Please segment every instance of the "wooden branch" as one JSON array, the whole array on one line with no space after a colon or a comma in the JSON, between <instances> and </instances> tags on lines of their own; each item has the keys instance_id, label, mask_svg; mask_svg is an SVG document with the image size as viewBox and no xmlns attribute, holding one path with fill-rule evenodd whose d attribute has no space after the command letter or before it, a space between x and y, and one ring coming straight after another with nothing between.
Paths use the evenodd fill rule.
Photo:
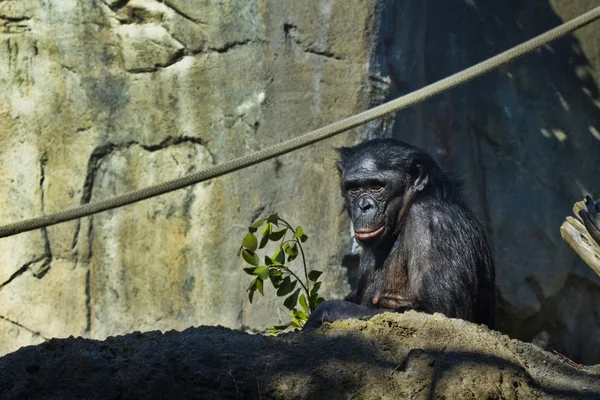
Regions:
<instances>
[{"instance_id":1,"label":"wooden branch","mask_svg":"<svg viewBox=\"0 0 600 400\"><path fill-rule=\"evenodd\" d=\"M573 211L576 217L568 216L560 229L561 236L580 257L600 276L600 247L590 235L579 216L580 210L586 210L585 201L581 201L574 204Z\"/></svg>"}]
</instances>

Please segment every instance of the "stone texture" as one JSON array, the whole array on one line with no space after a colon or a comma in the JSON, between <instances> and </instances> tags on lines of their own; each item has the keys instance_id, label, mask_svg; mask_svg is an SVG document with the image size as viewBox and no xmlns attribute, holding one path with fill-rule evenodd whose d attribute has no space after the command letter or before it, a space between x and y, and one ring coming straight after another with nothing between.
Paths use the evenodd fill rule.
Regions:
<instances>
[{"instance_id":1,"label":"stone texture","mask_svg":"<svg viewBox=\"0 0 600 400\"><path fill-rule=\"evenodd\" d=\"M277 322L278 301L270 291L250 306L243 291L248 282L236 253L246 226L259 216L276 211L293 223L302 225L311 238L306 247L310 267L324 270L324 296L338 299L348 292L358 257L340 201L333 148L376 136L396 136L432 151L443 164L464 176L467 197L488 231L497 263L501 330L522 339L533 340L584 362L600 362L600 347L592 340L588 348L581 345L600 331L595 305L598 300L598 280L560 239L558 228L574 202L588 191L598 197L597 156L600 151L600 118L597 81L600 65L596 24L481 78L417 106L325 142L219 179L139 204L0 241L0 339L6 352L41 337L79 335L96 338L138 330L183 328L206 323L259 330ZM599 0L538 2L532 0L503 2L354 0L342 1L244 0L208 2L181 0L56 1L6 0L0 3L0 224L72 207L168 179L272 145L421 87L501 51L600 4Z\"/></svg>"},{"instance_id":2,"label":"stone texture","mask_svg":"<svg viewBox=\"0 0 600 400\"><path fill-rule=\"evenodd\" d=\"M39 333L31 331L17 324L13 321L2 319L0 322L0 335L2 336L3 340L0 345L0 352L3 354L7 354L15 351L24 346L42 343L45 339Z\"/></svg>"},{"instance_id":3,"label":"stone texture","mask_svg":"<svg viewBox=\"0 0 600 400\"><path fill-rule=\"evenodd\" d=\"M87 311L86 284L88 269L81 265L74 265L66 260L52 260L47 266L43 263L33 264L19 276L0 290L0 309L6 321L13 321L44 338L57 337L66 337L70 335L84 335L87 331Z\"/></svg>"},{"instance_id":4,"label":"stone texture","mask_svg":"<svg viewBox=\"0 0 600 400\"><path fill-rule=\"evenodd\" d=\"M597 363L600 357L595 345L588 346L588 339L600 330L592 305L597 301L598 278L585 272L589 284L575 287L573 276L580 274L582 263L561 239L558 228L574 203L588 193L600 197L597 171L600 148L600 116L597 81L599 72L598 24L594 24L495 71L390 118L384 134L411 142L432 152L444 166L464 177L466 197L486 227L497 265L497 282L500 305L499 329L521 339L531 340L543 331L551 348L563 349L570 357ZM599 5L600 1L505 2L441 1L423 2L386 2L383 14L381 39L375 60L381 75L390 79L388 99L410 92L494 55ZM583 330L578 319L590 322Z\"/></svg>"},{"instance_id":5,"label":"stone texture","mask_svg":"<svg viewBox=\"0 0 600 400\"><path fill-rule=\"evenodd\" d=\"M600 395L599 368L573 365L556 355L461 320L452 320L438 314L434 316L410 312L403 314L382 314L365 323L357 320L337 322L310 333L293 333L274 338L248 334L219 327L190 328L184 331L138 333L109 338L103 342L86 339L53 339L41 345L27 347L0 359L0 388L3 399L102 398L153 399L157 398L266 399L444 399L597 399Z\"/></svg>"},{"instance_id":6,"label":"stone texture","mask_svg":"<svg viewBox=\"0 0 600 400\"><path fill-rule=\"evenodd\" d=\"M137 0L125 1L68 1L39 3L35 1L0 1L0 223L6 223L90 202L157 183L257 150L369 107L370 95L365 61L372 50L376 1L327 2L263 1L202 2ZM346 271L339 263L350 247L346 219L341 213L332 147L358 140L360 133L352 141L348 135L244 171L142 203L0 241L0 338L5 352L42 338L76 335L97 338L139 330L185 328L193 325L210 324L261 329L278 322L276 309L281 306L271 291L250 306L244 290L248 283L236 253L248 225L260 215L278 211L294 224L302 224L311 238L307 246L309 265L326 271L324 295L341 298L348 290Z\"/></svg>"}]
</instances>

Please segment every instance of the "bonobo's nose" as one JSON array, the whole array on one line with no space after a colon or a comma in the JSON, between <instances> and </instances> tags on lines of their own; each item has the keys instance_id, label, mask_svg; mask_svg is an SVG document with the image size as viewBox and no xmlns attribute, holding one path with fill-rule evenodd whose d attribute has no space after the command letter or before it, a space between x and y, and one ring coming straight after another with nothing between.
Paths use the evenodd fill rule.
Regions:
<instances>
[{"instance_id":1,"label":"bonobo's nose","mask_svg":"<svg viewBox=\"0 0 600 400\"><path fill-rule=\"evenodd\" d=\"M365 213L374 208L375 204L374 205L374 200L365 196L365 197L360 198L359 201L358 205L360 209L363 213Z\"/></svg>"}]
</instances>

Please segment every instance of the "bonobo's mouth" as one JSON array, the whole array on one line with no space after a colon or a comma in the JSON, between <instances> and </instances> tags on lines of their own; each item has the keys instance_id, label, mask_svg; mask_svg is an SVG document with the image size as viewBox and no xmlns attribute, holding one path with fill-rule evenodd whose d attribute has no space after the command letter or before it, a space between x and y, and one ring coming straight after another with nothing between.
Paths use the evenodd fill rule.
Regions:
<instances>
[{"instance_id":1,"label":"bonobo's mouth","mask_svg":"<svg viewBox=\"0 0 600 400\"><path fill-rule=\"evenodd\" d=\"M363 229L355 229L355 238L360 241L368 241L376 237L384 231L385 225L384 225L379 228L375 230L370 230L362 228Z\"/></svg>"}]
</instances>

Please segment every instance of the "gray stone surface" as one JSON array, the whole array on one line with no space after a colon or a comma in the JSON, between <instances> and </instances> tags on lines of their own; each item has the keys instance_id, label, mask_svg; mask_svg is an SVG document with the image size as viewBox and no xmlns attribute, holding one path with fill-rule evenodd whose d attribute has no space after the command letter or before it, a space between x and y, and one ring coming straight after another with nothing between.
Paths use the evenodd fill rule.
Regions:
<instances>
[{"instance_id":1,"label":"gray stone surface","mask_svg":"<svg viewBox=\"0 0 600 400\"><path fill-rule=\"evenodd\" d=\"M248 283L236 252L247 225L260 215L276 211L293 223L302 225L311 238L306 247L310 267L325 270L324 296L337 299L346 294L356 261L338 191L334 147L374 136L395 136L432 151L442 164L464 176L467 197L488 231L496 259L500 302L499 329L516 337L541 343L586 363L600 362L600 346L589 337L600 337L597 309L599 281L560 239L558 228L574 202L588 192L600 197L597 172L600 149L599 57L597 23L484 77L403 112L329 141L204 184L99 215L0 240L0 354L46 338L73 335L95 338L147 329L183 329L192 325L209 324L260 329L277 322L278 302L271 292L250 306L243 291ZM419 2L380 0L322 1L258 0L200 2L183 0L67 1L0 0L0 223L7 223L104 198L178 176L277 143L430 83L505 49L600 4L600 0L539 2L532 0L499 2L430 0Z\"/></svg>"}]
</instances>

